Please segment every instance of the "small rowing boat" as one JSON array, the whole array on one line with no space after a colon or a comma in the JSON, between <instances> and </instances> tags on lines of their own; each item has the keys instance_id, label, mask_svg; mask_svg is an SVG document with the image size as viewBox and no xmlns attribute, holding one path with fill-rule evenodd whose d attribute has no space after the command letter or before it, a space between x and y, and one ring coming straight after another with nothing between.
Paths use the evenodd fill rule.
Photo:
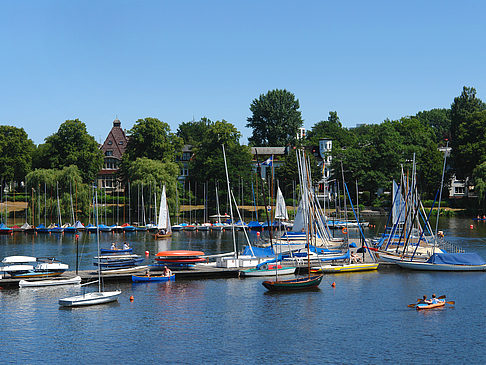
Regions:
<instances>
[{"instance_id":1,"label":"small rowing boat","mask_svg":"<svg viewBox=\"0 0 486 365\"><path fill-rule=\"evenodd\" d=\"M316 275L318 276L313 276L295 279L289 280L263 281L262 285L269 290L274 291L290 291L310 289L317 288L322 281L323 275Z\"/></svg>"},{"instance_id":2,"label":"small rowing boat","mask_svg":"<svg viewBox=\"0 0 486 365\"><path fill-rule=\"evenodd\" d=\"M442 307L445 305L445 300L440 300L436 303L431 303L429 304L425 303L421 303L416 305L416 309L419 310L430 309Z\"/></svg>"},{"instance_id":3,"label":"small rowing boat","mask_svg":"<svg viewBox=\"0 0 486 365\"><path fill-rule=\"evenodd\" d=\"M140 275L142 276L136 275L132 275L132 282L159 282L174 281L175 279L175 274L173 274L169 276L159 275Z\"/></svg>"},{"instance_id":4,"label":"small rowing boat","mask_svg":"<svg viewBox=\"0 0 486 365\"><path fill-rule=\"evenodd\" d=\"M336 273L351 272L364 271L377 270L379 263L354 263L356 264L333 265L324 265L320 267L312 267L311 270L312 273Z\"/></svg>"}]
</instances>

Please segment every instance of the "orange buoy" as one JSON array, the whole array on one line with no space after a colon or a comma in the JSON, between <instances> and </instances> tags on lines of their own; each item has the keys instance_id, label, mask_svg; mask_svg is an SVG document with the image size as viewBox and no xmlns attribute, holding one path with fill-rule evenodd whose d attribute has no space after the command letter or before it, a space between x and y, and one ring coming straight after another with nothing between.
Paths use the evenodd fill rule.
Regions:
<instances>
[{"instance_id":1,"label":"orange buoy","mask_svg":"<svg viewBox=\"0 0 486 365\"><path fill-rule=\"evenodd\" d=\"M129 298L132 303L134 300L134 296L132 296L134 295L130 296L130 298Z\"/></svg>"},{"instance_id":2,"label":"orange buoy","mask_svg":"<svg viewBox=\"0 0 486 365\"><path fill-rule=\"evenodd\" d=\"M333 286L333 289L336 285L334 281L331 285L332 288Z\"/></svg>"}]
</instances>

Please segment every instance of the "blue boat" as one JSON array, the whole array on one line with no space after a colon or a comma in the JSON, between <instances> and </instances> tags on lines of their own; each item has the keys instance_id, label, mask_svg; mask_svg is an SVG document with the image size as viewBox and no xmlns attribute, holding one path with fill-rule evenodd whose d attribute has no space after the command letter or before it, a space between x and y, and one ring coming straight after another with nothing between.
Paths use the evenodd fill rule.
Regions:
<instances>
[{"instance_id":1,"label":"blue boat","mask_svg":"<svg viewBox=\"0 0 486 365\"><path fill-rule=\"evenodd\" d=\"M88 224L85 228L88 232L93 233L95 233L97 230L97 226L96 226L92 224Z\"/></svg>"},{"instance_id":2,"label":"blue boat","mask_svg":"<svg viewBox=\"0 0 486 365\"><path fill-rule=\"evenodd\" d=\"M262 224L260 222L256 221L250 221L248 224L248 229L253 230L261 230L262 228Z\"/></svg>"},{"instance_id":3,"label":"blue boat","mask_svg":"<svg viewBox=\"0 0 486 365\"><path fill-rule=\"evenodd\" d=\"M9 234L13 232L12 228L8 227L3 223L0 223L0 234Z\"/></svg>"},{"instance_id":4,"label":"blue boat","mask_svg":"<svg viewBox=\"0 0 486 365\"><path fill-rule=\"evenodd\" d=\"M48 231L51 233L56 233L60 234L64 232L64 228L61 227L57 225L55 226L54 226L50 228L48 228Z\"/></svg>"},{"instance_id":5,"label":"blue boat","mask_svg":"<svg viewBox=\"0 0 486 365\"><path fill-rule=\"evenodd\" d=\"M124 228L122 228L124 232L132 232L136 230L136 228L135 227L130 225L125 225L127 226L121 226Z\"/></svg>"},{"instance_id":6,"label":"blue boat","mask_svg":"<svg viewBox=\"0 0 486 365\"><path fill-rule=\"evenodd\" d=\"M104 248L100 249L100 254L113 254L128 253L132 253L133 251L133 249L132 248L126 249L102 249Z\"/></svg>"},{"instance_id":7,"label":"blue boat","mask_svg":"<svg viewBox=\"0 0 486 365\"><path fill-rule=\"evenodd\" d=\"M97 227L99 227L99 231L104 232L110 232L112 231L112 227L110 226L108 226L104 224L101 224Z\"/></svg>"},{"instance_id":8,"label":"blue boat","mask_svg":"<svg viewBox=\"0 0 486 365\"><path fill-rule=\"evenodd\" d=\"M74 226L67 226L69 227L64 227L64 232L67 233L75 233L77 232L77 228Z\"/></svg>"},{"instance_id":9,"label":"blue boat","mask_svg":"<svg viewBox=\"0 0 486 365\"><path fill-rule=\"evenodd\" d=\"M146 275L140 276L136 275L132 275L132 281L135 282L161 282L174 281L175 279L175 274L173 274L169 276L157 275L154 276L150 275Z\"/></svg>"}]
</instances>

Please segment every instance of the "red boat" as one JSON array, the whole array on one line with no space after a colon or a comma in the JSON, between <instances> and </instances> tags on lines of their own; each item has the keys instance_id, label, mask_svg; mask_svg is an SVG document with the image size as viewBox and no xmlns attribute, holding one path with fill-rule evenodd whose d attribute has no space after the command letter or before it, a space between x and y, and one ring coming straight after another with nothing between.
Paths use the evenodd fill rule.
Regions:
<instances>
[{"instance_id":1,"label":"red boat","mask_svg":"<svg viewBox=\"0 0 486 365\"><path fill-rule=\"evenodd\" d=\"M206 260L203 256L204 256L204 252L200 251L174 250L170 251L162 251L156 254L155 260L159 262L168 263L181 263L188 264L200 262L204 262Z\"/></svg>"}]
</instances>

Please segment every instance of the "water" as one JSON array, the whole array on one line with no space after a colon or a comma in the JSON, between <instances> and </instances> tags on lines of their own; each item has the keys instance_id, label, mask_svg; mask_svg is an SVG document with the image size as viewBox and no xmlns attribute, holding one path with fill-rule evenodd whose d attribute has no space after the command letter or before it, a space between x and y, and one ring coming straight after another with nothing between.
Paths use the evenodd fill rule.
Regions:
<instances>
[{"instance_id":1,"label":"water","mask_svg":"<svg viewBox=\"0 0 486 365\"><path fill-rule=\"evenodd\" d=\"M260 364L264 362L297 363L414 363L421 360L439 363L486 363L486 351L483 346L486 287L486 273L434 273L390 270L383 271L325 276L319 290L294 293L268 293L257 278L174 281L167 283L134 284L130 283L107 284L107 290L119 288L123 291L118 303L75 309L59 309L57 299L79 292L74 288L0 289L0 342L2 363L33 363L37 361L56 363L194 363ZM231 233L214 234L187 232L176 232L171 241L155 243L148 234L134 234L128 238L136 252L150 251L150 257L159 250L180 248L202 250L208 253L224 252L232 250ZM66 235L57 237L16 235L0 238L0 257L15 254L52 255L74 265L75 239ZM486 223L474 223L477 229L469 230L470 220L450 219L440 224L448 239L470 251L476 251L486 259ZM431 311L418 311L407 307L423 294L447 295L447 300L456 300L456 305ZM81 234L79 242L85 252L81 268L92 268L92 258L96 252L96 240L91 236ZM123 236L101 234L102 246L107 247L115 239L122 243ZM335 280L336 288L329 286Z\"/></svg>"}]
</instances>

